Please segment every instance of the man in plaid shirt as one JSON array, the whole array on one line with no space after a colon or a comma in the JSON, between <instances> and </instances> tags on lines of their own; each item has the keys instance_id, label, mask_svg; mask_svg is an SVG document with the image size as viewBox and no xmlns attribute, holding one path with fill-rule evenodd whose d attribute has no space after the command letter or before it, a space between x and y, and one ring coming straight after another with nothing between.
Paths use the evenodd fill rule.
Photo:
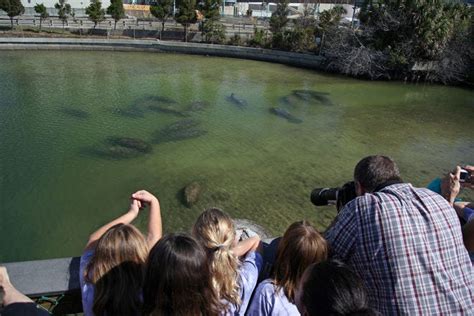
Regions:
<instances>
[{"instance_id":1,"label":"man in plaid shirt","mask_svg":"<svg viewBox=\"0 0 474 316\"><path fill-rule=\"evenodd\" d=\"M443 197L427 189L415 188L410 184L402 183L397 166L393 160L384 156L370 156L361 160L356 166L354 175L358 197L347 204L338 215L334 223L325 234L334 256L351 265L364 281L372 307L387 315L474 315L474 271L463 243L460 224L455 211Z\"/></svg>"}]
</instances>

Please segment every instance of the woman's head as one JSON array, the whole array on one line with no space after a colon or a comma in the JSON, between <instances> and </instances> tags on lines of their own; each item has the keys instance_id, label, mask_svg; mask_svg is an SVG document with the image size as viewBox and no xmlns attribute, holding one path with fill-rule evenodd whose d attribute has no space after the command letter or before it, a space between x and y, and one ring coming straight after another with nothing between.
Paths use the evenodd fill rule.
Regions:
<instances>
[{"instance_id":1,"label":"woman's head","mask_svg":"<svg viewBox=\"0 0 474 316\"><path fill-rule=\"evenodd\" d=\"M194 239L190 236L185 234L170 234L165 236L151 249L147 263L144 287L144 313L154 315L217 315L221 307L217 296L212 287L208 261L204 248Z\"/></svg>"},{"instance_id":2,"label":"woman's head","mask_svg":"<svg viewBox=\"0 0 474 316\"><path fill-rule=\"evenodd\" d=\"M287 229L278 246L276 259L274 267L274 280L278 288L283 290L290 302L294 302L294 297L297 285L306 268L313 263L326 260L328 251L326 240L321 235L308 221L300 221L292 224Z\"/></svg>"},{"instance_id":3,"label":"woman's head","mask_svg":"<svg viewBox=\"0 0 474 316\"><path fill-rule=\"evenodd\" d=\"M347 315L356 316L368 316L379 315L368 306L368 299L360 278L350 269L343 263L336 261L327 261L310 265L304 273L297 290L296 297L296 304L302 316L325 315L329 315L342 316Z\"/></svg>"},{"instance_id":4,"label":"woman's head","mask_svg":"<svg viewBox=\"0 0 474 316\"><path fill-rule=\"evenodd\" d=\"M238 279L238 258L233 254L232 249L236 235L234 225L232 220L226 213L214 207L203 212L198 218L193 228L193 234L198 241L205 247L210 261L213 285L220 299L224 299L228 302L237 305L241 304L238 288L237 277Z\"/></svg>"},{"instance_id":5,"label":"woman's head","mask_svg":"<svg viewBox=\"0 0 474 316\"><path fill-rule=\"evenodd\" d=\"M95 290L93 308L95 314L100 315L107 314L111 315L118 311L121 315L135 315L141 306L139 296L143 280L143 269L148 253L147 245L144 237L141 232L132 225L118 224L107 230L97 242L95 248L93 256L85 271L85 279L89 282L95 284Z\"/></svg>"},{"instance_id":6,"label":"woman's head","mask_svg":"<svg viewBox=\"0 0 474 316\"><path fill-rule=\"evenodd\" d=\"M107 230L97 242L95 247L94 254L86 270L85 278L92 283L96 283L102 276L121 263L129 261L140 264L145 263L148 253L147 245L144 237L142 233L132 225L118 224Z\"/></svg>"}]
</instances>

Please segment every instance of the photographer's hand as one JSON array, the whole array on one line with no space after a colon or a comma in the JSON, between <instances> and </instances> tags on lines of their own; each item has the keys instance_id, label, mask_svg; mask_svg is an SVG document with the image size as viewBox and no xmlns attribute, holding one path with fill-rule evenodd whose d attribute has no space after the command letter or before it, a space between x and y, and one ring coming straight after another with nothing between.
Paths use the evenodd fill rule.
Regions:
<instances>
[{"instance_id":1,"label":"photographer's hand","mask_svg":"<svg viewBox=\"0 0 474 316\"><path fill-rule=\"evenodd\" d=\"M454 206L455 199L459 193L460 191L461 185L459 180L460 178L460 173L461 169L458 165L454 172L455 173L452 173L448 174L446 183L445 187L445 191L442 195L447 199L451 206Z\"/></svg>"}]
</instances>

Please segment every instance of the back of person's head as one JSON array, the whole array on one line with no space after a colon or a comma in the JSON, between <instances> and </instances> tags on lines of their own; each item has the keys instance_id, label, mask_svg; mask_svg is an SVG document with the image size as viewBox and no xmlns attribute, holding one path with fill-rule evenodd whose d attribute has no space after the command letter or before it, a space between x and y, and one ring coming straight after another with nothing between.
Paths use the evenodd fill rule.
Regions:
<instances>
[{"instance_id":1,"label":"back of person's head","mask_svg":"<svg viewBox=\"0 0 474 316\"><path fill-rule=\"evenodd\" d=\"M328 253L328 249L327 242L315 228L307 221L300 221L292 224L287 229L278 246L274 269L274 280L276 285L279 290L283 289L285 294L290 302L294 302L294 297L297 285L306 268L313 263L326 260Z\"/></svg>"},{"instance_id":2,"label":"back of person's head","mask_svg":"<svg viewBox=\"0 0 474 316\"><path fill-rule=\"evenodd\" d=\"M141 303L140 294L143 282L143 272L144 266L148 253L147 245L144 237L141 232L132 225L118 224L107 230L97 242L93 257L85 270L85 279L95 285L93 308L95 315L137 315L141 309Z\"/></svg>"},{"instance_id":3,"label":"back of person's head","mask_svg":"<svg viewBox=\"0 0 474 316\"><path fill-rule=\"evenodd\" d=\"M194 315L205 316L218 314L222 307L212 286L209 265L205 250L192 236L185 234L167 234L151 249L147 263L145 279L143 290L144 304L144 313L148 315L174 315L181 316Z\"/></svg>"},{"instance_id":4,"label":"back of person's head","mask_svg":"<svg viewBox=\"0 0 474 316\"><path fill-rule=\"evenodd\" d=\"M237 305L241 304L238 283L238 272L239 262L237 257L233 254L232 249L236 235L234 225L232 219L225 213L219 209L215 208L210 208L202 213L198 218L193 228L193 234L196 238L207 250L211 266L211 270L213 285L220 299L223 299L232 304Z\"/></svg>"},{"instance_id":5,"label":"back of person's head","mask_svg":"<svg viewBox=\"0 0 474 316\"><path fill-rule=\"evenodd\" d=\"M379 187L390 181L401 181L400 173L398 167L394 161L394 160L389 157L380 155L375 155L366 157L359 161L354 170L354 180L360 184L367 192L374 192Z\"/></svg>"},{"instance_id":6,"label":"back of person's head","mask_svg":"<svg viewBox=\"0 0 474 316\"><path fill-rule=\"evenodd\" d=\"M324 315L343 316L371 316L379 314L369 307L368 299L361 280L350 268L341 262L334 260L332 261L326 261L311 265L305 271L297 291L296 299L296 303L301 315L306 316Z\"/></svg>"}]
</instances>

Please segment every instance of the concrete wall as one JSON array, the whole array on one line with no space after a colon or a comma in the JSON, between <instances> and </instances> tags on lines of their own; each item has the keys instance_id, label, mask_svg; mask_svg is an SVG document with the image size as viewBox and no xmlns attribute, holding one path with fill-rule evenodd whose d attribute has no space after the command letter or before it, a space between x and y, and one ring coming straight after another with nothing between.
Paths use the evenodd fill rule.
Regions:
<instances>
[{"instance_id":1,"label":"concrete wall","mask_svg":"<svg viewBox=\"0 0 474 316\"><path fill-rule=\"evenodd\" d=\"M304 54L257 48L222 45L204 44L177 42L168 42L149 40L118 40L96 39L76 39L54 38L0 38L0 50L67 50L97 50L120 51L146 51L165 52L217 56L239 58L272 62L313 69L319 69L324 59L313 54Z\"/></svg>"}]
</instances>

